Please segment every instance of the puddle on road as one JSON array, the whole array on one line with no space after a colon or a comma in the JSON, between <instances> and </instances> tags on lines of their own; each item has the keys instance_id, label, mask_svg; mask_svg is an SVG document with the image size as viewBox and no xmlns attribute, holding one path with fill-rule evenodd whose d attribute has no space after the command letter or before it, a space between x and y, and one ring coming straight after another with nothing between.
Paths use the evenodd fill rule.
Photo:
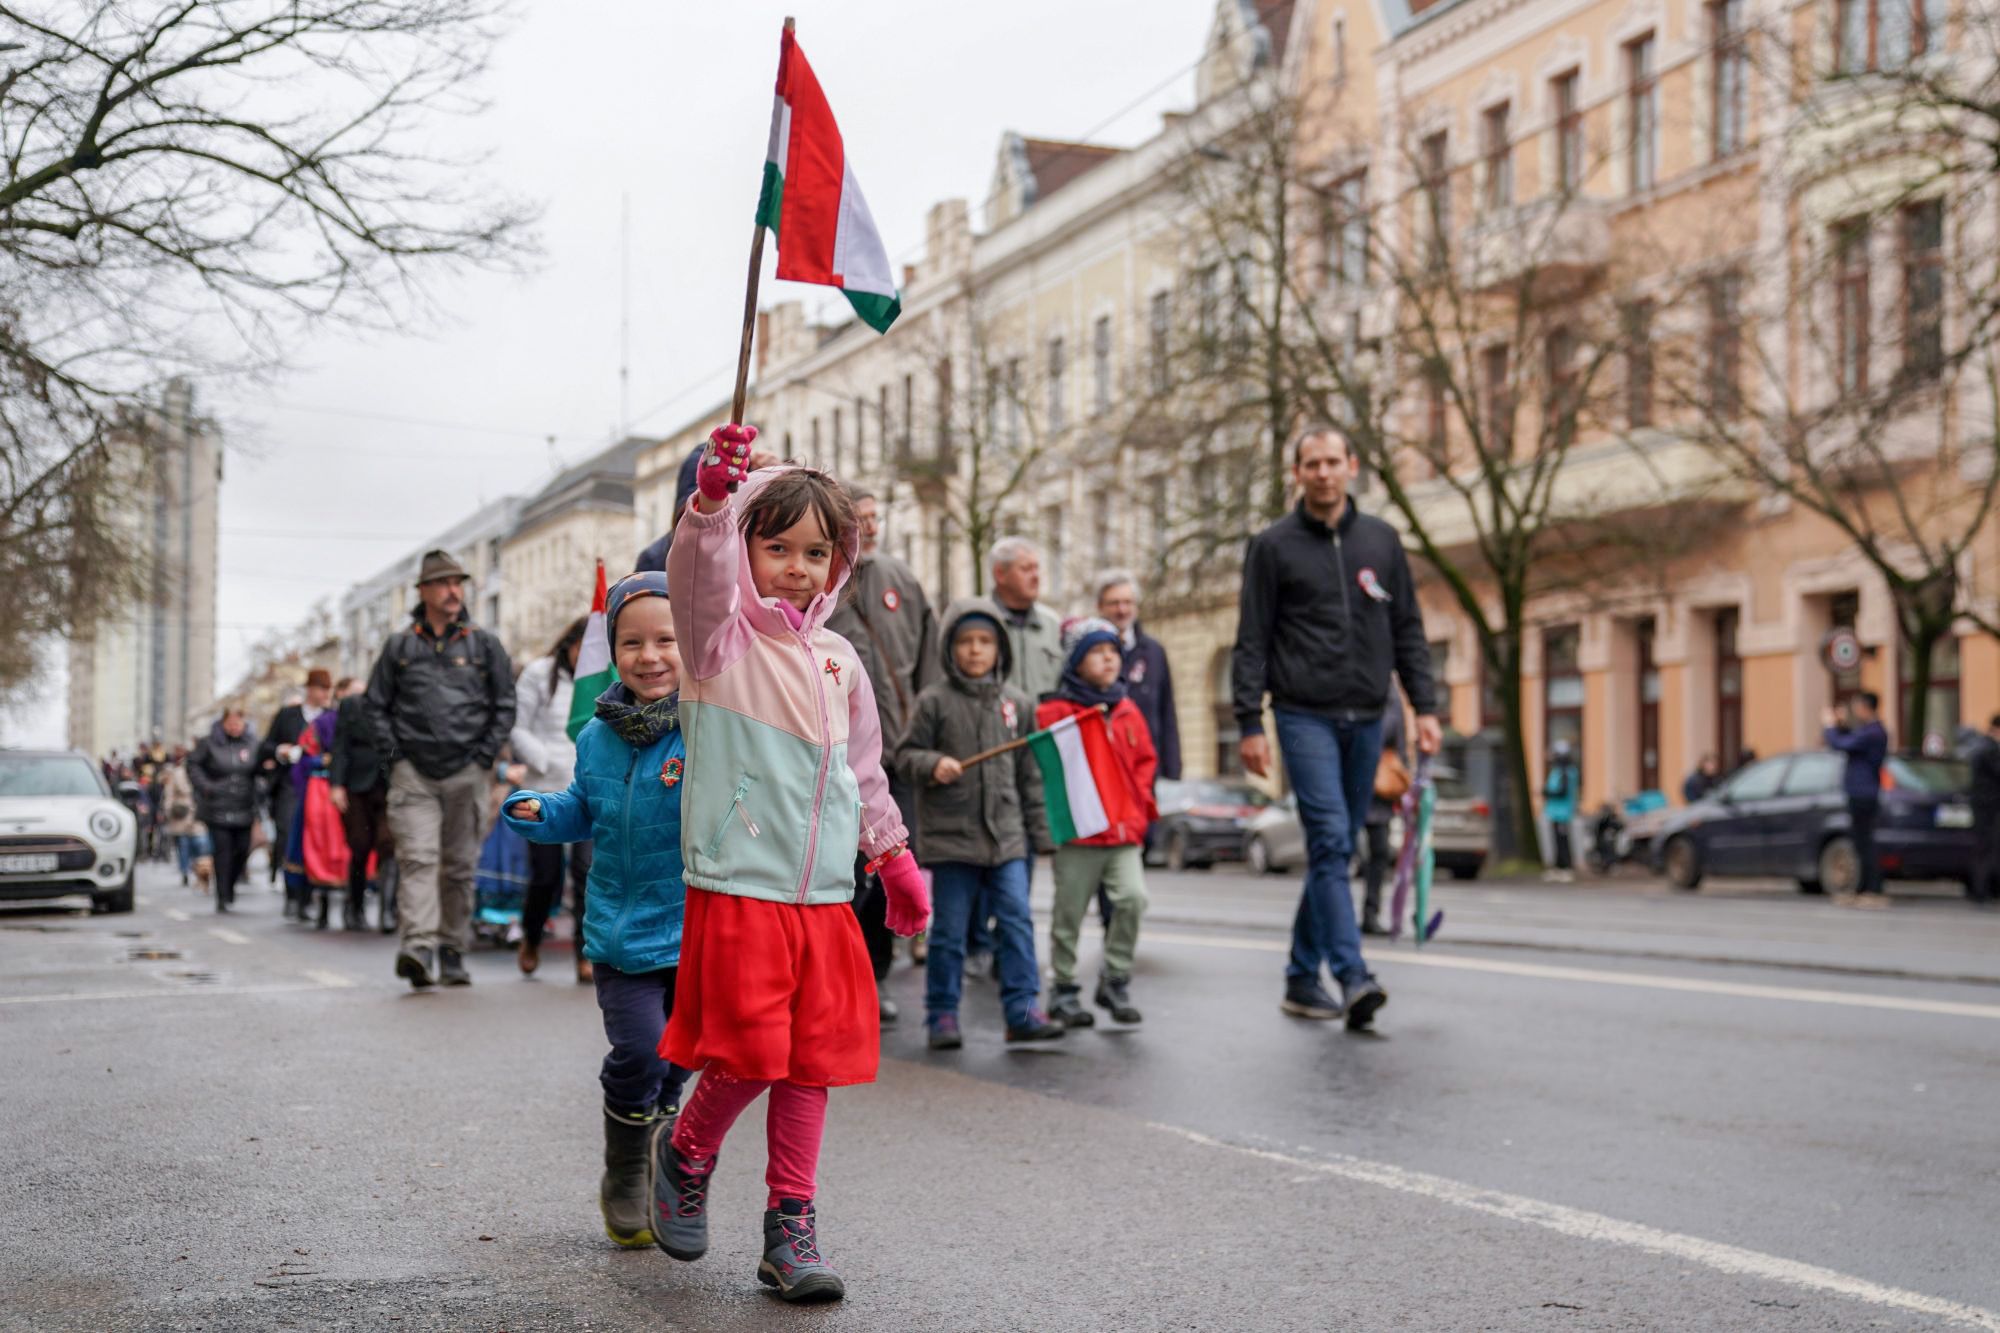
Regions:
<instances>
[{"instance_id":1,"label":"puddle on road","mask_svg":"<svg viewBox=\"0 0 2000 1333\"><path fill-rule=\"evenodd\" d=\"M181 959L183 955L179 950L153 946L134 945L128 948L127 961L164 961Z\"/></svg>"}]
</instances>

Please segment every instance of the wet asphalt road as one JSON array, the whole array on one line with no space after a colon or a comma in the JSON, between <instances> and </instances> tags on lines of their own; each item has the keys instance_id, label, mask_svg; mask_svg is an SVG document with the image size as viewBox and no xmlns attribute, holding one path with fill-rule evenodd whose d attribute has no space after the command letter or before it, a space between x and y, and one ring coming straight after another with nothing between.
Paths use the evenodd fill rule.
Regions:
<instances>
[{"instance_id":1,"label":"wet asphalt road","mask_svg":"<svg viewBox=\"0 0 2000 1333\"><path fill-rule=\"evenodd\" d=\"M900 964L891 984L906 1010L875 1086L835 1092L821 1179L822 1234L852 1293L842 1307L784 1310L755 1284L762 1163L760 1112L749 1112L723 1155L710 1255L694 1266L610 1246L596 1219L598 1016L557 950L527 982L502 952L479 953L470 991L413 995L391 976L388 940L291 928L261 887L228 919L162 876L144 879L133 917L16 909L0 912L0 1323L5 1329L1281 1329L2000 1328L2000 921L1941 895L1912 895L1879 917L1752 887L1675 896L1638 879L1596 889L1452 888L1444 894L1450 937L1415 957L1407 945L1374 951L1392 999L1372 1040L1277 1014L1289 882L1195 873L1152 877L1155 903L1134 988L1146 1028L1078 1034L1053 1049L1005 1048L990 982L969 988L966 1050L934 1057L921 1049L921 973Z\"/></svg>"}]
</instances>

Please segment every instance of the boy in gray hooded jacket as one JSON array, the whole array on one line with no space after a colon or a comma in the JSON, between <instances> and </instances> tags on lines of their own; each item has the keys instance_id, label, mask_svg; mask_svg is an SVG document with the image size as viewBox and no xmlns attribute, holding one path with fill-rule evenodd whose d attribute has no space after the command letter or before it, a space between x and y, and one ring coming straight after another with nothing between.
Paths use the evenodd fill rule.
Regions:
<instances>
[{"instance_id":1,"label":"boy in gray hooded jacket","mask_svg":"<svg viewBox=\"0 0 2000 1333\"><path fill-rule=\"evenodd\" d=\"M916 849L920 863L933 874L933 919L927 968L926 1019L931 1049L956 1049L963 1043L958 1019L967 926L976 901L983 896L997 919L997 962L1009 1042L1055 1040L1065 1032L1035 1005L1040 982L1029 902L1032 856L1051 847L1039 769L1025 749L1015 749L968 767L959 761L1028 735L1034 728L1034 704L1023 692L1007 684L1009 646L997 606L985 597L953 602L944 619L941 650L945 675L919 693L908 731L896 751L892 770L917 791Z\"/></svg>"}]
</instances>

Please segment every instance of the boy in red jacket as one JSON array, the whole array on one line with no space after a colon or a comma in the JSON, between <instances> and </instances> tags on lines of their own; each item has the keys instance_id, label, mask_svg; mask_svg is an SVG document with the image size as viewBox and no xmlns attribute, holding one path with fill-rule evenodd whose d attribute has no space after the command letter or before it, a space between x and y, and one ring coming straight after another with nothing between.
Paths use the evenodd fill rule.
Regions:
<instances>
[{"instance_id":1,"label":"boy in red jacket","mask_svg":"<svg viewBox=\"0 0 2000 1333\"><path fill-rule=\"evenodd\" d=\"M1067 1027L1091 1027L1095 1017L1082 1007L1075 978L1078 940L1086 911L1102 885L1113 906L1095 1000L1120 1024L1138 1024L1142 1017L1127 993L1140 922L1146 908L1142 848L1147 828L1157 816L1153 795L1157 758L1147 725L1123 683L1123 651L1118 631L1107 621L1092 617L1068 629L1065 667L1057 691L1037 707L1037 727L1048 728L1067 716L1109 710L1102 727L1089 722L1078 729L1108 824L1103 832L1063 844L1054 854L1055 900L1051 933L1052 988L1048 1016Z\"/></svg>"}]
</instances>

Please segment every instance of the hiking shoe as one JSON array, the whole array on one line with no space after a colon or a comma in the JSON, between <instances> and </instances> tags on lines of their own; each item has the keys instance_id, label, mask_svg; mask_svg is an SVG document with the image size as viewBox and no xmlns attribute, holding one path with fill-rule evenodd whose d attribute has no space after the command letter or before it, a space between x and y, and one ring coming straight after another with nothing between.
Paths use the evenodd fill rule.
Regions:
<instances>
[{"instance_id":1,"label":"hiking shoe","mask_svg":"<svg viewBox=\"0 0 2000 1333\"><path fill-rule=\"evenodd\" d=\"M1097 986L1094 1001L1097 1006L1108 1010L1115 1022L1127 1025L1136 1025L1142 1023L1142 1013L1132 1005L1127 989L1129 978L1106 973L1101 976Z\"/></svg>"},{"instance_id":2,"label":"hiking shoe","mask_svg":"<svg viewBox=\"0 0 2000 1333\"><path fill-rule=\"evenodd\" d=\"M1371 1030L1375 1013L1387 1002L1388 997L1385 991L1373 977L1366 977L1344 989L1347 1030L1355 1032Z\"/></svg>"},{"instance_id":3,"label":"hiking shoe","mask_svg":"<svg viewBox=\"0 0 2000 1333\"><path fill-rule=\"evenodd\" d=\"M1295 1017L1322 1021L1338 1019L1342 1013L1342 1006L1315 980L1288 980L1285 995L1280 1007L1282 1012Z\"/></svg>"},{"instance_id":4,"label":"hiking shoe","mask_svg":"<svg viewBox=\"0 0 2000 1333\"><path fill-rule=\"evenodd\" d=\"M654 1237L649 1227L651 1209L648 1155L656 1123L651 1113L635 1116L616 1112L607 1105L604 1109L605 1137L605 1169L600 1185L600 1208L608 1236L621 1247L636 1248L652 1245Z\"/></svg>"},{"instance_id":5,"label":"hiking shoe","mask_svg":"<svg viewBox=\"0 0 2000 1333\"><path fill-rule=\"evenodd\" d=\"M930 1019L927 1043L929 1050L956 1050L961 1048L963 1043L961 1030L956 1014L939 1014Z\"/></svg>"},{"instance_id":6,"label":"hiking shoe","mask_svg":"<svg viewBox=\"0 0 2000 1333\"><path fill-rule=\"evenodd\" d=\"M1010 1043L1044 1042L1058 1040L1064 1037L1067 1029L1061 1024L1053 1021L1039 1009L1029 1009L1019 1023L1009 1024L1006 1031L1005 1040Z\"/></svg>"},{"instance_id":7,"label":"hiking shoe","mask_svg":"<svg viewBox=\"0 0 2000 1333\"><path fill-rule=\"evenodd\" d=\"M446 987L467 986L472 985L472 980L464 965L463 959L458 950L450 946L442 946L438 952L438 972L441 983Z\"/></svg>"},{"instance_id":8,"label":"hiking shoe","mask_svg":"<svg viewBox=\"0 0 2000 1333\"><path fill-rule=\"evenodd\" d=\"M1066 1028L1081 1028L1094 1027L1095 1017L1080 1004L1080 987L1072 984L1058 984L1052 987L1048 1018Z\"/></svg>"},{"instance_id":9,"label":"hiking shoe","mask_svg":"<svg viewBox=\"0 0 2000 1333\"><path fill-rule=\"evenodd\" d=\"M783 1198L778 1209L764 1212L765 1253L757 1271L760 1282L777 1288L777 1294L787 1302L832 1301L844 1297L844 1282L818 1252L815 1210L811 1201Z\"/></svg>"},{"instance_id":10,"label":"hiking shoe","mask_svg":"<svg viewBox=\"0 0 2000 1333\"><path fill-rule=\"evenodd\" d=\"M703 1257L708 1247L708 1224L706 1212L706 1195L717 1159L713 1156L699 1161L687 1158L672 1146L670 1132L654 1136L652 1240L661 1250L676 1260L693 1261Z\"/></svg>"},{"instance_id":11,"label":"hiking shoe","mask_svg":"<svg viewBox=\"0 0 2000 1333\"><path fill-rule=\"evenodd\" d=\"M396 975L409 981L415 990L425 989L437 983L433 951L422 946L399 951L395 964Z\"/></svg>"}]
</instances>

